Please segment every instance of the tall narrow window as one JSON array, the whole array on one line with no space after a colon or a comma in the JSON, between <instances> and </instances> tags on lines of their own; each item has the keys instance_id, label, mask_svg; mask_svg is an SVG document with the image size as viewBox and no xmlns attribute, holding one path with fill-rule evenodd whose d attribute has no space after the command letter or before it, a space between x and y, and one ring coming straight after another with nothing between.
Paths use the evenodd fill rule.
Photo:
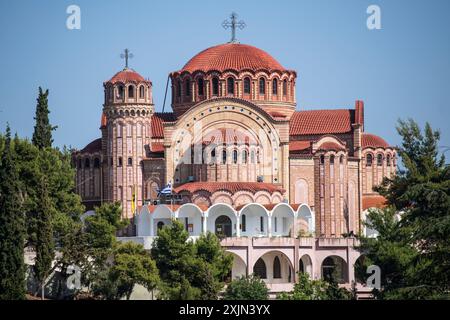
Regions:
<instances>
[{"instance_id":1,"label":"tall narrow window","mask_svg":"<svg viewBox=\"0 0 450 320\"><path fill-rule=\"evenodd\" d=\"M277 217L274 217L274 232L277 232Z\"/></svg>"},{"instance_id":2,"label":"tall narrow window","mask_svg":"<svg viewBox=\"0 0 450 320\"><path fill-rule=\"evenodd\" d=\"M245 79L244 77L244 94L250 94L250 78L246 77Z\"/></svg>"},{"instance_id":3,"label":"tall narrow window","mask_svg":"<svg viewBox=\"0 0 450 320\"><path fill-rule=\"evenodd\" d=\"M386 158L387 164L387 166L391 166L391 156L389 155L387 155L387 160Z\"/></svg>"},{"instance_id":4,"label":"tall narrow window","mask_svg":"<svg viewBox=\"0 0 450 320\"><path fill-rule=\"evenodd\" d=\"M243 232L246 232L246 216L244 213L241 217L241 228Z\"/></svg>"},{"instance_id":5,"label":"tall narrow window","mask_svg":"<svg viewBox=\"0 0 450 320\"><path fill-rule=\"evenodd\" d=\"M236 164L238 159L238 154L237 150L234 150L233 153L233 163Z\"/></svg>"},{"instance_id":6,"label":"tall narrow window","mask_svg":"<svg viewBox=\"0 0 450 320\"><path fill-rule=\"evenodd\" d=\"M222 164L226 164L227 160L227 154L226 150L223 150L222 153Z\"/></svg>"},{"instance_id":7,"label":"tall narrow window","mask_svg":"<svg viewBox=\"0 0 450 320\"><path fill-rule=\"evenodd\" d=\"M78 162L78 168L81 169L82 167L82 159L79 159Z\"/></svg>"},{"instance_id":8,"label":"tall narrow window","mask_svg":"<svg viewBox=\"0 0 450 320\"><path fill-rule=\"evenodd\" d=\"M373 158L371 154L367 154L366 159L366 166L368 167L372 166Z\"/></svg>"},{"instance_id":9,"label":"tall narrow window","mask_svg":"<svg viewBox=\"0 0 450 320\"><path fill-rule=\"evenodd\" d=\"M265 80L264 78L260 78L259 81L259 93L263 95L264 93L265 95Z\"/></svg>"},{"instance_id":10,"label":"tall narrow window","mask_svg":"<svg viewBox=\"0 0 450 320\"><path fill-rule=\"evenodd\" d=\"M130 85L129 87L128 85L128 98L134 98L134 86Z\"/></svg>"},{"instance_id":11,"label":"tall narrow window","mask_svg":"<svg viewBox=\"0 0 450 320\"><path fill-rule=\"evenodd\" d=\"M234 94L234 78L230 77L227 80L227 93L230 94Z\"/></svg>"},{"instance_id":12,"label":"tall narrow window","mask_svg":"<svg viewBox=\"0 0 450 320\"><path fill-rule=\"evenodd\" d=\"M278 82L276 78L275 77L272 81L272 93L273 95L277 95L278 93Z\"/></svg>"},{"instance_id":13,"label":"tall narrow window","mask_svg":"<svg viewBox=\"0 0 450 320\"><path fill-rule=\"evenodd\" d=\"M209 163L215 163L216 161L216 149L214 149L216 148L212 149L211 154L211 162Z\"/></svg>"},{"instance_id":14,"label":"tall narrow window","mask_svg":"<svg viewBox=\"0 0 450 320\"><path fill-rule=\"evenodd\" d=\"M182 85L180 80L178 80L177 83L177 96L180 97L181 97L181 95Z\"/></svg>"},{"instance_id":15,"label":"tall narrow window","mask_svg":"<svg viewBox=\"0 0 450 320\"><path fill-rule=\"evenodd\" d=\"M133 161L131 157L129 157L128 160L128 166L132 166L133 165Z\"/></svg>"},{"instance_id":16,"label":"tall narrow window","mask_svg":"<svg viewBox=\"0 0 450 320\"><path fill-rule=\"evenodd\" d=\"M325 161L325 159L323 155L321 155L320 158L320 164L322 164L323 165Z\"/></svg>"},{"instance_id":17,"label":"tall narrow window","mask_svg":"<svg viewBox=\"0 0 450 320\"><path fill-rule=\"evenodd\" d=\"M119 99L123 99L124 91L124 89L122 85L118 86L118 97Z\"/></svg>"},{"instance_id":18,"label":"tall narrow window","mask_svg":"<svg viewBox=\"0 0 450 320\"><path fill-rule=\"evenodd\" d=\"M274 258L273 269L273 277L274 279L279 278L277 279L281 278L281 265L280 260L277 256Z\"/></svg>"},{"instance_id":19,"label":"tall narrow window","mask_svg":"<svg viewBox=\"0 0 450 320\"><path fill-rule=\"evenodd\" d=\"M262 215L260 218L260 231L263 232L264 232L264 218Z\"/></svg>"},{"instance_id":20,"label":"tall narrow window","mask_svg":"<svg viewBox=\"0 0 450 320\"><path fill-rule=\"evenodd\" d=\"M199 78L197 82L198 90L198 94L199 96L203 96L204 94L204 83L202 78Z\"/></svg>"},{"instance_id":21,"label":"tall narrow window","mask_svg":"<svg viewBox=\"0 0 450 320\"><path fill-rule=\"evenodd\" d=\"M99 158L95 158L94 161L94 168L99 168L100 166L100 162Z\"/></svg>"},{"instance_id":22,"label":"tall narrow window","mask_svg":"<svg viewBox=\"0 0 450 320\"><path fill-rule=\"evenodd\" d=\"M85 168L89 168L90 166L90 162L89 158L86 158L85 161L85 165L84 166Z\"/></svg>"},{"instance_id":23,"label":"tall narrow window","mask_svg":"<svg viewBox=\"0 0 450 320\"><path fill-rule=\"evenodd\" d=\"M122 167L122 157L119 157L118 160L118 167Z\"/></svg>"},{"instance_id":24,"label":"tall narrow window","mask_svg":"<svg viewBox=\"0 0 450 320\"><path fill-rule=\"evenodd\" d=\"M246 164L247 163L248 153L245 149L242 154L242 160L243 164Z\"/></svg>"},{"instance_id":25,"label":"tall narrow window","mask_svg":"<svg viewBox=\"0 0 450 320\"><path fill-rule=\"evenodd\" d=\"M212 95L218 95L219 93L219 82L217 78L213 78L212 81Z\"/></svg>"},{"instance_id":26,"label":"tall narrow window","mask_svg":"<svg viewBox=\"0 0 450 320\"><path fill-rule=\"evenodd\" d=\"M283 91L282 89L283 96L286 96L287 94L287 80L285 80L287 79L283 80Z\"/></svg>"},{"instance_id":27,"label":"tall narrow window","mask_svg":"<svg viewBox=\"0 0 450 320\"><path fill-rule=\"evenodd\" d=\"M383 158L382 154L378 154L377 157L377 164L378 166L382 166L383 164Z\"/></svg>"},{"instance_id":28,"label":"tall narrow window","mask_svg":"<svg viewBox=\"0 0 450 320\"><path fill-rule=\"evenodd\" d=\"M261 279L266 279L267 277L267 272L265 263L260 257L256 262L253 268L253 273Z\"/></svg>"},{"instance_id":29,"label":"tall narrow window","mask_svg":"<svg viewBox=\"0 0 450 320\"><path fill-rule=\"evenodd\" d=\"M139 97L142 99L146 98L145 97L145 90L144 86L140 86L139 89Z\"/></svg>"},{"instance_id":30,"label":"tall narrow window","mask_svg":"<svg viewBox=\"0 0 450 320\"><path fill-rule=\"evenodd\" d=\"M251 159L252 160L250 160L253 165L255 162L255 152L253 149L251 152L251 157L250 155Z\"/></svg>"},{"instance_id":31,"label":"tall narrow window","mask_svg":"<svg viewBox=\"0 0 450 320\"><path fill-rule=\"evenodd\" d=\"M186 96L190 96L191 94L191 84L189 79L184 80L186 81L185 84L185 88Z\"/></svg>"}]
</instances>

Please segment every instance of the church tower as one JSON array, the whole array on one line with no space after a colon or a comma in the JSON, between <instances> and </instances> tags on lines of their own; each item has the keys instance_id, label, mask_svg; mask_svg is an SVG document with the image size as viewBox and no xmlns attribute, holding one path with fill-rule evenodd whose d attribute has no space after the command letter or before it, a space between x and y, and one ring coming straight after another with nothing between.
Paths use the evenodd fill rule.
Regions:
<instances>
[{"instance_id":1,"label":"church tower","mask_svg":"<svg viewBox=\"0 0 450 320\"><path fill-rule=\"evenodd\" d=\"M128 66L128 50L125 50L126 67L116 74L108 81L104 83L105 102L104 103L101 129L102 133L102 143L104 182L104 199L110 201L118 201L122 203L122 211L123 217L132 217L133 198L136 197L136 206L143 205L143 166L142 161L146 155L145 146L150 144L151 130L151 116L154 112L151 81L145 79L139 74Z\"/></svg>"}]
</instances>

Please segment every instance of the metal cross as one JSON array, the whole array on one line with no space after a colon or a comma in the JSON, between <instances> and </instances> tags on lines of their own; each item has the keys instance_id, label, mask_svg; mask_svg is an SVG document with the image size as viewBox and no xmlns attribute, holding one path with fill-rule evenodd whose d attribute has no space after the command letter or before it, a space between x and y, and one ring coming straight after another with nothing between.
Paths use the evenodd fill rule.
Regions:
<instances>
[{"instance_id":1,"label":"metal cross","mask_svg":"<svg viewBox=\"0 0 450 320\"><path fill-rule=\"evenodd\" d=\"M128 69L128 59L129 59L133 58L133 54L131 53L130 53L128 49L125 49L123 54L120 55L122 59L125 59L125 68Z\"/></svg>"},{"instance_id":2,"label":"metal cross","mask_svg":"<svg viewBox=\"0 0 450 320\"><path fill-rule=\"evenodd\" d=\"M234 12L230 15L231 21L226 20L222 23L222 27L225 29L229 29L227 28L231 27L232 35L230 43L235 43L237 42L236 37L236 27L240 29L241 30L245 28L246 26L245 22L241 20L242 21L237 22L237 19L238 15Z\"/></svg>"}]
</instances>

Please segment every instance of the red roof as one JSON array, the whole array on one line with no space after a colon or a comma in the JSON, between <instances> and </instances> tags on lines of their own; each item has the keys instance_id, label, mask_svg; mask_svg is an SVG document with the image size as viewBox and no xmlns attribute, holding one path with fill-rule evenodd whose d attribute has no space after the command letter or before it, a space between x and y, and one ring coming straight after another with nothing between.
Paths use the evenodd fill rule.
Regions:
<instances>
[{"instance_id":1,"label":"red roof","mask_svg":"<svg viewBox=\"0 0 450 320\"><path fill-rule=\"evenodd\" d=\"M172 204L174 205L166 204L167 207L173 211L175 211L179 209L182 205L180 205ZM157 207L157 205L147 205L147 207L150 213L153 213ZM201 211L206 211L208 210L208 206L204 205L198 205L196 204L197 208L198 206Z\"/></svg>"},{"instance_id":2,"label":"red roof","mask_svg":"<svg viewBox=\"0 0 450 320\"><path fill-rule=\"evenodd\" d=\"M288 117L284 114L280 112L276 111L271 111L273 112L269 112L270 115L275 118L285 118Z\"/></svg>"},{"instance_id":3,"label":"red roof","mask_svg":"<svg viewBox=\"0 0 450 320\"><path fill-rule=\"evenodd\" d=\"M382 138L378 136L371 134L367 133L363 133L361 140L363 149L364 148L368 148L372 147L375 148L379 147L384 148L388 148L389 144Z\"/></svg>"},{"instance_id":4,"label":"red roof","mask_svg":"<svg viewBox=\"0 0 450 320\"><path fill-rule=\"evenodd\" d=\"M290 136L301 135L330 134L343 133L347 133L352 131L352 110L346 109L338 109L334 110L320 110L298 111L294 112L290 121Z\"/></svg>"},{"instance_id":5,"label":"red roof","mask_svg":"<svg viewBox=\"0 0 450 320\"><path fill-rule=\"evenodd\" d=\"M125 69L121 71L120 71L113 76L108 82L113 83L120 82L124 83L129 82L136 82L134 83L145 81L145 79L139 74L135 71L131 69Z\"/></svg>"},{"instance_id":6,"label":"red roof","mask_svg":"<svg viewBox=\"0 0 450 320\"><path fill-rule=\"evenodd\" d=\"M151 151L154 152L164 152L164 147L163 143L159 142L152 142L151 145Z\"/></svg>"},{"instance_id":7,"label":"red roof","mask_svg":"<svg viewBox=\"0 0 450 320\"><path fill-rule=\"evenodd\" d=\"M289 144L289 151L293 153L298 153L302 151L305 151L309 149L311 145L311 142L309 141L290 141Z\"/></svg>"},{"instance_id":8,"label":"red roof","mask_svg":"<svg viewBox=\"0 0 450 320\"><path fill-rule=\"evenodd\" d=\"M234 143L239 144L243 144L250 145L248 144L256 145L257 142L252 135L248 135L244 132L240 130L236 130L231 128L219 128L221 129L216 129L208 131L202 138L204 144L208 144L212 143L217 144L221 144L223 143L230 144Z\"/></svg>"},{"instance_id":9,"label":"red roof","mask_svg":"<svg viewBox=\"0 0 450 320\"><path fill-rule=\"evenodd\" d=\"M175 117L173 113L154 113L151 119L151 128L152 138L164 138L163 122L171 122L175 121Z\"/></svg>"},{"instance_id":10,"label":"red roof","mask_svg":"<svg viewBox=\"0 0 450 320\"><path fill-rule=\"evenodd\" d=\"M222 72L226 70L243 70L248 69L254 71L260 70L262 69L270 71L276 70L281 71L286 70L274 58L264 51L253 46L235 43L227 43L211 47L200 52L187 62L180 72L187 71L191 73L198 71L202 71L206 72L212 70L216 70Z\"/></svg>"},{"instance_id":11,"label":"red roof","mask_svg":"<svg viewBox=\"0 0 450 320\"><path fill-rule=\"evenodd\" d=\"M80 149L79 153L92 153L101 151L102 145L101 137L91 142L87 145L81 150Z\"/></svg>"},{"instance_id":12,"label":"red roof","mask_svg":"<svg viewBox=\"0 0 450 320\"><path fill-rule=\"evenodd\" d=\"M271 203L269 204L262 204L263 207L268 210L274 210L272 209L280 203ZM292 211L297 211L301 204L286 204L288 205L294 210ZM248 204L244 204L239 206L235 209L239 211L240 210L245 206Z\"/></svg>"},{"instance_id":13,"label":"red roof","mask_svg":"<svg viewBox=\"0 0 450 320\"><path fill-rule=\"evenodd\" d=\"M386 198L380 195L363 195L362 200L362 207L363 211L370 208L381 208L386 207Z\"/></svg>"},{"instance_id":14,"label":"red roof","mask_svg":"<svg viewBox=\"0 0 450 320\"><path fill-rule=\"evenodd\" d=\"M318 149L321 150L326 150L326 151L330 150L337 151L341 150L345 150L346 149L342 146L334 142L324 142L324 143L320 145Z\"/></svg>"},{"instance_id":15,"label":"red roof","mask_svg":"<svg viewBox=\"0 0 450 320\"><path fill-rule=\"evenodd\" d=\"M269 183L255 182L190 182L179 186L173 189L175 193L186 191L192 194L197 191L205 191L211 193L218 191L228 191L232 193L245 190L254 193L258 191L266 191L270 193L277 191L283 193L285 190L280 186Z\"/></svg>"}]
</instances>

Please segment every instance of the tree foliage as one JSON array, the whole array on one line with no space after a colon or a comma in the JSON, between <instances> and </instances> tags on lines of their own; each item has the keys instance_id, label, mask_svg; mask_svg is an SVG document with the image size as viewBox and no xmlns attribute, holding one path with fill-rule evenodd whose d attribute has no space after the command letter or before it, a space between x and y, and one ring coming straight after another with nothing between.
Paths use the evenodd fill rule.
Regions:
<instances>
[{"instance_id":1,"label":"tree foliage","mask_svg":"<svg viewBox=\"0 0 450 320\"><path fill-rule=\"evenodd\" d=\"M241 276L240 278L232 280L230 284L229 283L227 287L223 299L226 300L268 300L268 289L264 281L253 275L249 276Z\"/></svg>"},{"instance_id":2,"label":"tree foliage","mask_svg":"<svg viewBox=\"0 0 450 320\"><path fill-rule=\"evenodd\" d=\"M48 96L49 92L48 89L44 92L40 86L39 88L39 94L37 100L36 112L35 119L35 124L34 131L32 139L33 145L37 146L40 149L50 148L53 142L52 135L52 131L56 129L56 127L51 127L48 116L50 112L48 106Z\"/></svg>"}]
</instances>

